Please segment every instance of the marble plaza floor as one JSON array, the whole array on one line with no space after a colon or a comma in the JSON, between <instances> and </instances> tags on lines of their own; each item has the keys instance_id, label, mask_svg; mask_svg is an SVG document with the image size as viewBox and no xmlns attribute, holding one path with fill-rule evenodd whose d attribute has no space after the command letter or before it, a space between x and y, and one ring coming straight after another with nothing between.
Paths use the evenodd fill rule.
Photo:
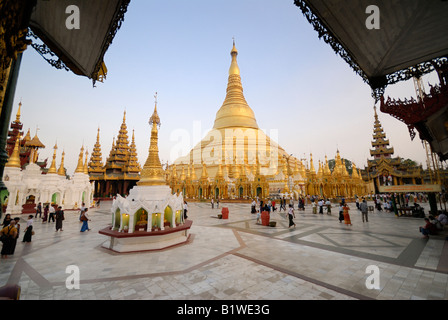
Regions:
<instances>
[{"instance_id":1,"label":"marble plaza floor","mask_svg":"<svg viewBox=\"0 0 448 320\"><path fill-rule=\"evenodd\" d=\"M339 223L337 213L312 215L310 206L303 212L296 211L296 228L288 229L288 222L281 214L273 213L271 219L277 222L276 228L256 224L256 215L250 214L250 205L240 203L220 204L229 208L229 220L216 218L221 209L212 209L208 203L190 203L188 216L193 222L189 242L163 251L117 254L101 247L106 238L97 232L111 222L110 202L103 202L100 208L91 210L90 232L80 233L79 212L67 212L62 232L55 232L54 222L43 224L36 218L32 244L22 244L23 232L20 236L15 254L0 261L0 286L7 284L20 284L22 300L72 300L85 299L108 300L147 300L151 299L170 300L332 300L363 299L396 300L425 299L448 299L448 243L443 236L434 236L428 240L422 239L418 229L423 223L423 219L396 217L391 213L369 213L369 222L363 223L359 211L351 204L352 227ZM79 267L80 283L79 289L67 288L66 281L71 275L68 266ZM368 289L365 282L374 274L367 272L369 265L378 268L378 288ZM23 230L26 224L24 215L21 222Z\"/></svg>"}]
</instances>

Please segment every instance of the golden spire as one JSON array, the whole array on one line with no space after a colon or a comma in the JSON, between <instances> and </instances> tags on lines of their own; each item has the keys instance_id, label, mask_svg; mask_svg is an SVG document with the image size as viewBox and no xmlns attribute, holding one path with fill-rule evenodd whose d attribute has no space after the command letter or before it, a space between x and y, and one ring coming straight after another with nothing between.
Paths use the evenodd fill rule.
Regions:
<instances>
[{"instance_id":1,"label":"golden spire","mask_svg":"<svg viewBox=\"0 0 448 320\"><path fill-rule=\"evenodd\" d=\"M54 152L52 162L50 167L47 173L50 174L55 174L57 173L56 164L56 156L57 146L57 142L54 147Z\"/></svg>"},{"instance_id":2,"label":"golden spire","mask_svg":"<svg viewBox=\"0 0 448 320\"><path fill-rule=\"evenodd\" d=\"M241 81L240 72L237 61L238 50L236 50L235 43L233 43L233 47L231 51L232 62L229 71L227 90L226 96L222 106L217 112L214 125L214 129L219 129L231 127L241 127L258 129L258 125L256 121L254 113L245 100L243 93L243 89Z\"/></svg>"},{"instance_id":3,"label":"golden spire","mask_svg":"<svg viewBox=\"0 0 448 320\"><path fill-rule=\"evenodd\" d=\"M104 171L103 168L102 156L100 140L100 128L98 128L97 137L97 139L92 152L89 164L88 172L91 173L101 173Z\"/></svg>"},{"instance_id":4,"label":"golden spire","mask_svg":"<svg viewBox=\"0 0 448 320\"><path fill-rule=\"evenodd\" d=\"M16 119L15 121L16 123L20 123L21 112L21 108L22 104L23 103L19 102L19 107L16 115Z\"/></svg>"},{"instance_id":5,"label":"golden spire","mask_svg":"<svg viewBox=\"0 0 448 320\"><path fill-rule=\"evenodd\" d=\"M331 175L331 171L329 167L328 158L327 160L327 155L325 155L325 160L324 175Z\"/></svg>"},{"instance_id":6,"label":"golden spire","mask_svg":"<svg viewBox=\"0 0 448 320\"><path fill-rule=\"evenodd\" d=\"M20 135L18 135L15 143L14 149L5 166L6 167L12 167L21 168L20 153L19 149L20 143Z\"/></svg>"},{"instance_id":7,"label":"golden spire","mask_svg":"<svg viewBox=\"0 0 448 320\"><path fill-rule=\"evenodd\" d=\"M85 161L83 167L83 173L88 174L88 154L89 154L87 149L86 148L85 157Z\"/></svg>"},{"instance_id":8,"label":"golden spire","mask_svg":"<svg viewBox=\"0 0 448 320\"><path fill-rule=\"evenodd\" d=\"M310 172L312 175L316 174L315 167L314 168L312 153L310 155Z\"/></svg>"},{"instance_id":9,"label":"golden spire","mask_svg":"<svg viewBox=\"0 0 448 320\"><path fill-rule=\"evenodd\" d=\"M191 180L193 181L197 180L197 178L194 165L195 164L191 163Z\"/></svg>"},{"instance_id":10,"label":"golden spire","mask_svg":"<svg viewBox=\"0 0 448 320\"><path fill-rule=\"evenodd\" d=\"M82 173L84 172L83 163L84 147L83 145L82 148L81 148L78 160L77 169L76 167L75 173Z\"/></svg>"},{"instance_id":11,"label":"golden spire","mask_svg":"<svg viewBox=\"0 0 448 320\"><path fill-rule=\"evenodd\" d=\"M64 167L64 161L65 155L65 151L63 151L61 161L60 168L59 166L58 172L57 170L58 175L62 176L66 176L66 171Z\"/></svg>"},{"instance_id":12,"label":"golden spire","mask_svg":"<svg viewBox=\"0 0 448 320\"><path fill-rule=\"evenodd\" d=\"M138 162L136 147L135 142L135 134L133 129L132 138L132 139L129 151L129 160L127 164L127 172L137 174L140 172L141 168L139 163Z\"/></svg>"},{"instance_id":13,"label":"golden spire","mask_svg":"<svg viewBox=\"0 0 448 320\"><path fill-rule=\"evenodd\" d=\"M237 58L238 52L235 45L235 41L233 39L233 47L231 51L231 55L232 59L231 65L229 69L229 76L232 75L240 75L240 70L237 62Z\"/></svg>"},{"instance_id":14,"label":"golden spire","mask_svg":"<svg viewBox=\"0 0 448 320\"><path fill-rule=\"evenodd\" d=\"M152 125L149 153L148 157L144 166L141 173L141 178L137 185L143 186L166 185L166 182L163 168L162 167L159 156L158 143L158 130L157 128L160 123L160 119L157 114L157 102L156 100L154 112L149 121L149 124Z\"/></svg>"}]
</instances>

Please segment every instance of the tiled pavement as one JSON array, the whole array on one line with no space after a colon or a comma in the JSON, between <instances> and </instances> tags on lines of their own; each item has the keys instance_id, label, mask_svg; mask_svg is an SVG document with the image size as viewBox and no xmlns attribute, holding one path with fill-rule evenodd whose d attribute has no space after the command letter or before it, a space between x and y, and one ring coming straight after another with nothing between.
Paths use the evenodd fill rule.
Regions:
<instances>
[{"instance_id":1,"label":"tiled pavement","mask_svg":"<svg viewBox=\"0 0 448 320\"><path fill-rule=\"evenodd\" d=\"M101 247L106 238L97 232L108 225L111 219L110 202L103 202L101 208L90 210L92 231L80 233L79 213L66 211L63 232L55 232L54 224L35 222L35 235L31 244L22 243L22 232L14 255L0 261L0 286L10 283L21 285L21 300L69 300L86 299L109 300L186 300L191 299L198 300L335 300L358 299L402 300L415 299L448 299L448 265L446 257L448 243L443 236L432 237L428 240L422 239L417 227L424 224L422 219L396 217L390 213L369 213L369 223L363 223L359 212L351 205L352 227L339 223L336 214L312 215L309 205L304 213L296 211L296 228L288 229L288 221L281 215L275 212L271 218L277 222L276 228L256 225L256 216L249 213L250 204L220 204L229 208L229 220L216 219L220 209L211 209L209 203L189 203L189 217L193 222L189 243L162 251L118 254ZM67 289L66 280L72 275L67 269L68 265L79 267L80 289ZM379 273L379 289L368 289L365 282L374 275L366 271L369 266L376 266ZM22 216L22 226L27 224Z\"/></svg>"}]
</instances>

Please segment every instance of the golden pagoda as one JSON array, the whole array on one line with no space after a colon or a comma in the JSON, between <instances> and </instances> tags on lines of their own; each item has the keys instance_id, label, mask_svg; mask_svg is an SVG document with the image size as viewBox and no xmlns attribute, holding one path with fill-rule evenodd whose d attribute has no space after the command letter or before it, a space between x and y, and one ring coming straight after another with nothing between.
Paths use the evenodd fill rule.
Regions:
<instances>
[{"instance_id":1,"label":"golden pagoda","mask_svg":"<svg viewBox=\"0 0 448 320\"><path fill-rule=\"evenodd\" d=\"M117 138L114 137L111 149L104 165L102 161L102 156L100 140L100 130L98 127L97 137L87 169L91 182L95 182L95 197L107 197L118 194L127 195L130 189L135 186L140 177L140 166L138 162L137 152L133 133L131 145L129 142L126 121L126 111L124 111L123 120Z\"/></svg>"},{"instance_id":2,"label":"golden pagoda","mask_svg":"<svg viewBox=\"0 0 448 320\"><path fill-rule=\"evenodd\" d=\"M161 124L160 119L157 113L157 100L156 102L154 112L150 118L149 123L152 127L151 132L150 145L149 150L149 154L141 173L141 177L137 184L139 186L150 186L167 185L165 178L165 173L162 167L159 156L158 143L158 128Z\"/></svg>"},{"instance_id":3,"label":"golden pagoda","mask_svg":"<svg viewBox=\"0 0 448 320\"><path fill-rule=\"evenodd\" d=\"M278 165L287 154L284 149L272 140L259 128L253 111L248 104L244 97L239 66L237 60L238 52L234 42L230 53L231 57L226 94L223 104L216 113L213 129L206 135L204 139L193 148L187 156L178 159L169 167L170 177L170 186L174 192L182 192L188 198L235 198L266 197L270 194L268 179L274 179ZM180 179L183 166L190 168L190 181ZM289 163L293 167L294 162Z\"/></svg>"},{"instance_id":4,"label":"golden pagoda","mask_svg":"<svg viewBox=\"0 0 448 320\"><path fill-rule=\"evenodd\" d=\"M423 170L422 166L398 157L393 157L394 151L394 147L389 147L390 141L386 139L386 135L380 121L376 109L374 105L374 121L373 140L371 144L374 149L370 149L370 155L374 158L367 161L367 167L363 170L362 177L365 181L371 184L371 192L380 193L380 187L406 185L419 185L432 182L424 180L428 175L428 170Z\"/></svg>"}]
</instances>

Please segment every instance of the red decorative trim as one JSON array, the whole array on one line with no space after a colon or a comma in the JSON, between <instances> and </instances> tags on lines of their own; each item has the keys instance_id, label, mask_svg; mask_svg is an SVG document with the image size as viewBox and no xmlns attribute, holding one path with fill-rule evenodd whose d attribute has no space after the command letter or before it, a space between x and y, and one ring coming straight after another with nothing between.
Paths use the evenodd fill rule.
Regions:
<instances>
[{"instance_id":1,"label":"red decorative trim","mask_svg":"<svg viewBox=\"0 0 448 320\"><path fill-rule=\"evenodd\" d=\"M157 236L164 235L190 229L192 225L192 220L186 220L185 223L174 228L168 227L163 230L147 232L145 231L136 231L132 233L119 232L115 230L111 230L110 226L99 231L100 234L112 237L119 238L145 237L150 236Z\"/></svg>"},{"instance_id":2,"label":"red decorative trim","mask_svg":"<svg viewBox=\"0 0 448 320\"><path fill-rule=\"evenodd\" d=\"M389 96L385 103L383 95L380 100L381 104L380 108L381 112L386 113L403 122L407 125L412 139L414 140L416 124L424 121L442 108L448 105L448 86L444 85L440 86L430 86L430 93L424 96L422 101L411 98L410 100L406 99L404 101L392 99Z\"/></svg>"}]
</instances>

